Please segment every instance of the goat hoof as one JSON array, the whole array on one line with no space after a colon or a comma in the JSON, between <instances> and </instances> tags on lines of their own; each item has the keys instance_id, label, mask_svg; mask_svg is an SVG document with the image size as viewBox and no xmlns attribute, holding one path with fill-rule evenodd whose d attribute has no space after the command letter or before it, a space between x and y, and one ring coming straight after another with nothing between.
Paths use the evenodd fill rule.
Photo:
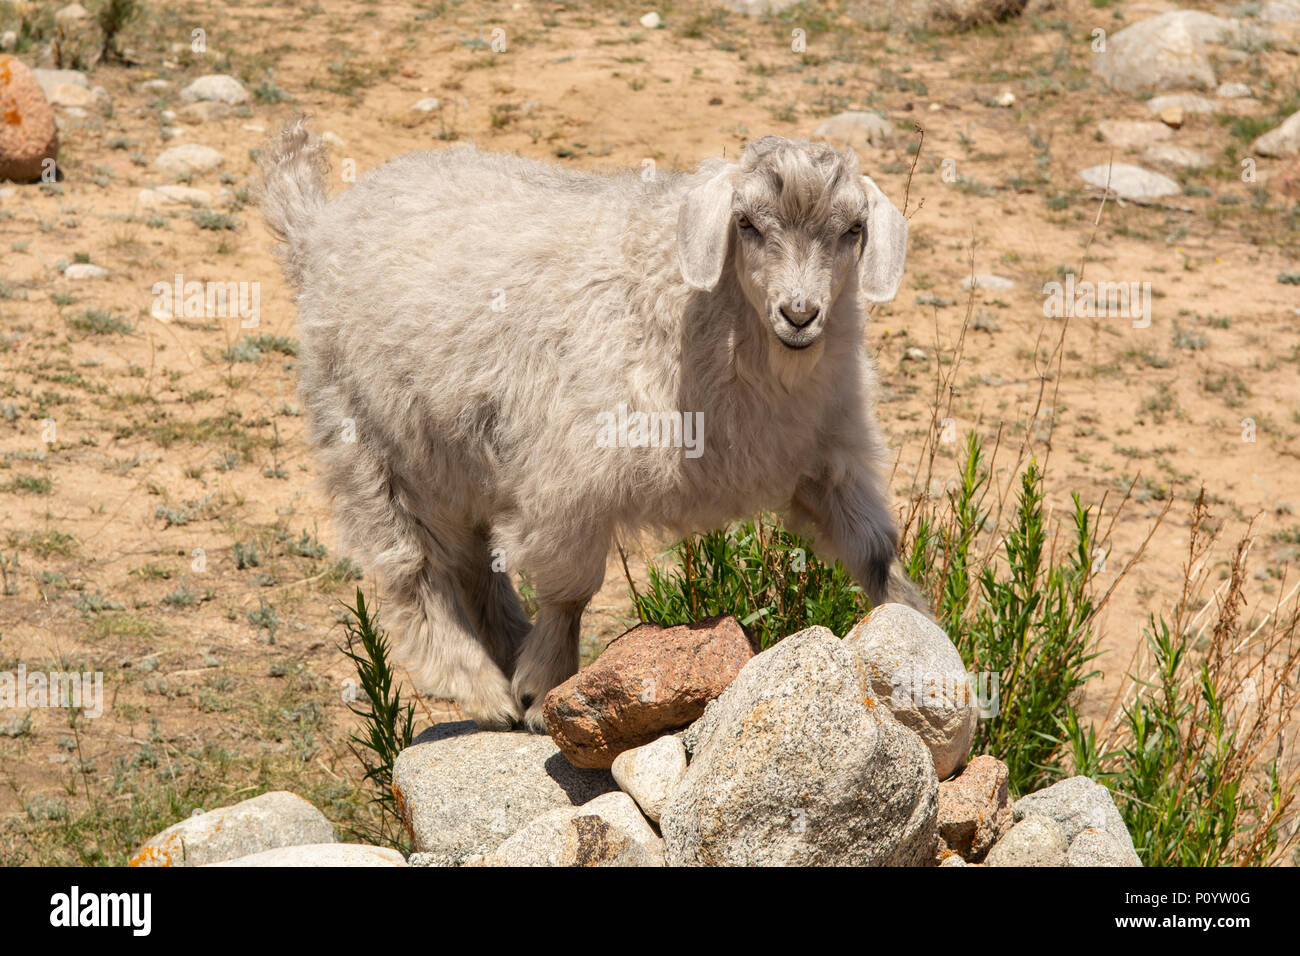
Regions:
<instances>
[{"instance_id":1,"label":"goat hoof","mask_svg":"<svg viewBox=\"0 0 1300 956\"><path fill-rule=\"evenodd\" d=\"M524 728L533 733L545 734L547 731L542 711L542 701L538 700L527 708L524 718Z\"/></svg>"},{"instance_id":2,"label":"goat hoof","mask_svg":"<svg viewBox=\"0 0 1300 956\"><path fill-rule=\"evenodd\" d=\"M489 694L480 692L474 700L461 701L462 709L482 730L505 731L513 729L519 722L524 711L503 685L494 693Z\"/></svg>"}]
</instances>

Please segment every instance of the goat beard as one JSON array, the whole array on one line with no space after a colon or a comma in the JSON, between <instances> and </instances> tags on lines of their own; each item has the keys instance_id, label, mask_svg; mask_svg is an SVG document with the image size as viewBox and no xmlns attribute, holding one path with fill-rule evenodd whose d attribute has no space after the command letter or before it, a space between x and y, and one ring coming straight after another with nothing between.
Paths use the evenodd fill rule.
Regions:
<instances>
[{"instance_id":1,"label":"goat beard","mask_svg":"<svg viewBox=\"0 0 1300 956\"><path fill-rule=\"evenodd\" d=\"M769 330L766 336L768 372L786 393L793 393L812 375L824 352L826 338L824 333L812 344L802 349L792 349L779 340L774 333Z\"/></svg>"}]
</instances>

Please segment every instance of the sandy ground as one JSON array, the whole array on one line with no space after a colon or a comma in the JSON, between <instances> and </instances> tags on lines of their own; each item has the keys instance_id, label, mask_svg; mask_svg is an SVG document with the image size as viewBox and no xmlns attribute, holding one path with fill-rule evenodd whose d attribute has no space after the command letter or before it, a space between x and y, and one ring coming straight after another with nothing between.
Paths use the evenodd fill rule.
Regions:
<instances>
[{"instance_id":1,"label":"sandy ground","mask_svg":"<svg viewBox=\"0 0 1300 956\"><path fill-rule=\"evenodd\" d=\"M1058 514L1074 491L1088 504L1115 500L1136 480L1136 498L1117 525L1103 580L1128 562L1171 496L1171 512L1103 616L1098 701L1119 682L1148 613L1167 605L1181 580L1189 501L1204 484L1230 540L1255 519L1260 597L1268 599L1299 545L1300 289L1277 278L1300 269L1295 205L1268 186L1282 162L1260 159L1257 184L1239 178L1249 122L1273 119L1294 94L1300 59L1278 48L1219 63L1219 78L1251 84L1258 98L1225 103L1221 116L1189 115L1173 141L1211 154L1211 167L1183 175L1187 211L1108 203L1097 226L1098 200L1077 175L1085 166L1138 159L1094 134L1101 119L1152 119L1142 100L1101 90L1089 72L1088 30L1099 23L1112 30L1171 5L1069 3L1034 18L957 36L870 33L835 11L750 20L695 2L656 6L665 26L641 28L642 8L623 3L325 3L169 4L126 33L139 66L101 65L90 78L109 92L112 108L62 120L63 183L6 188L0 199L0 543L7 591L0 599L0 668L103 670L108 712L71 733L65 713L0 711L1 814L83 790L160 766L138 758L143 747L189 762L216 745L238 766L273 767L262 778L354 783L358 774L346 746L339 602L352 596L295 402L294 307L251 199L257 148L296 109L334 136L335 186L394 155L462 140L582 168L633 165L687 168L767 132L801 136L840 109L876 108L895 125L891 143L859 149L864 167L913 218L908 272L896 302L876 310L868 335L882 374L881 419L899 464L893 476L902 509L929 423L936 376L946 368L967 311L962 281L973 269L1014 279L1014 289L976 293L952 410L956 443L942 446L939 479L951 477L954 451L970 429L1048 454L1047 427L1054 422L1048 487ZM1044 317L1042 285L1077 267L1086 253L1088 279L1151 283L1151 326L1138 329L1127 318L1076 318L1065 337L1062 374L1031 421L1061 321ZM261 315L256 330L225 318L154 319L152 286L179 273L187 280L259 283ZM216 147L224 162L188 184L212 192L215 220L185 206L147 207L139 192L161 182L150 161L177 142ZM161 136L190 78L228 71L262 94L229 116ZM616 559L583 624L593 648L622 630L633 613ZM60 267L83 260L108 269L107 279L71 281ZM261 356L232 349L242 336L263 336ZM807 52L790 51L792 28L807 29ZM205 28L207 52L190 51L191 30ZM908 187L920 123L925 143ZM429 96L442 106L424 114L411 106ZM490 49L495 29L504 30L505 52Z\"/></svg>"}]
</instances>

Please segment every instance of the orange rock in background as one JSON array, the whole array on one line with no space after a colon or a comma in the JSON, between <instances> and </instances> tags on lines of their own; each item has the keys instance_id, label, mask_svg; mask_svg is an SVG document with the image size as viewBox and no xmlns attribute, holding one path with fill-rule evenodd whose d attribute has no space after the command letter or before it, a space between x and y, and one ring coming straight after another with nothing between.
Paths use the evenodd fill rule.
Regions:
<instances>
[{"instance_id":1,"label":"orange rock in background","mask_svg":"<svg viewBox=\"0 0 1300 956\"><path fill-rule=\"evenodd\" d=\"M28 67L11 55L0 53L0 180L30 181L40 179L45 159L57 159L58 137L54 113L34 75Z\"/></svg>"}]
</instances>

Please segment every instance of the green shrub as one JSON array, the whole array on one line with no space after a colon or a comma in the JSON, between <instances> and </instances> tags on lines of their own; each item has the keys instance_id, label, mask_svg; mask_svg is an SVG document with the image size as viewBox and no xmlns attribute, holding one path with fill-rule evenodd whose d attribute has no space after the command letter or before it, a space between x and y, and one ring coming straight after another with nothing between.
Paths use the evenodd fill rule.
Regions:
<instances>
[{"instance_id":1,"label":"green shrub","mask_svg":"<svg viewBox=\"0 0 1300 956\"><path fill-rule=\"evenodd\" d=\"M1300 607L1274 611L1261 638L1238 619L1246 579L1242 546L1206 648L1198 652L1192 610L1207 606L1189 584L1171 619L1155 618L1147 635L1151 660L1120 689L1125 703L1118 721L1086 726L1077 709L1094 671L1096 619L1128 565L1099 597L1096 584L1110 544L1100 528L1102 509L1085 507L1076 495L1066 520L1053 522L1045 505L1044 472L1031 458L1015 479L1016 494L1004 513L1001 494L990 494L990 471L978 436L969 437L956 479L940 499L918 494L904 527L903 566L928 598L967 666L983 712L971 753L990 753L1008 765L1012 795L1022 795L1079 772L1108 782L1146 865L1264 864L1279 861L1295 837L1283 837L1297 784L1294 758L1283 752L1284 731L1296 707L1295 676L1300 670ZM731 612L759 635L764 649L808 625L824 625L842 637L869 609L869 602L839 565L828 566L812 556L808 545L765 516L724 530L688 537L647 563L649 586L641 592L629 581L639 618L672 625ZM1207 549L1194 542L1189 581ZM1205 534L1203 498L1198 504L1194 536ZM1259 640L1254 657L1227 652ZM1256 703L1243 718L1242 698Z\"/></svg>"},{"instance_id":2,"label":"green shrub","mask_svg":"<svg viewBox=\"0 0 1300 956\"><path fill-rule=\"evenodd\" d=\"M414 707L410 702L403 703L389 659L388 638L370 615L362 590L357 588L355 606L345 606L349 616L345 622L347 641L342 651L355 667L359 692L347 708L361 720L361 729L350 736L349 747L363 766L365 779L372 787L371 801L378 811L378 822L372 839L408 851L408 837L400 824L392 788L394 759L411 743L413 737Z\"/></svg>"}]
</instances>

